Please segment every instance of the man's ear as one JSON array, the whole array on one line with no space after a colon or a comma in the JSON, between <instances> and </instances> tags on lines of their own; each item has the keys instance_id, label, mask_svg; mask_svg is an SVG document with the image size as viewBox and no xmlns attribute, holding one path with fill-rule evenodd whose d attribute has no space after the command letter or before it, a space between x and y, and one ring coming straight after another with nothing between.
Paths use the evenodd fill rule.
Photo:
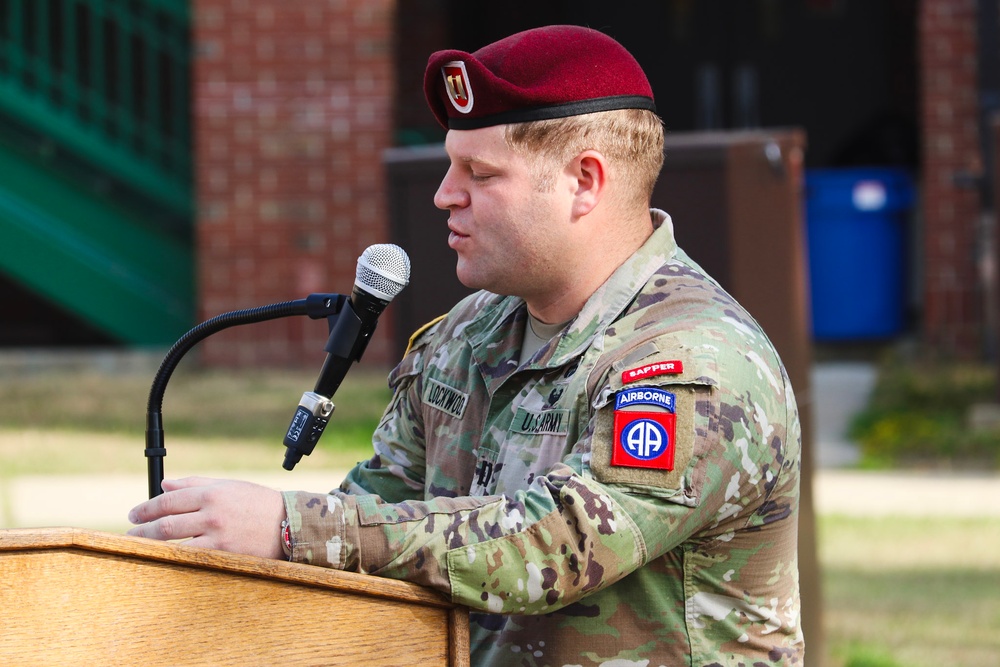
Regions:
<instances>
[{"instance_id":1,"label":"man's ear","mask_svg":"<svg viewBox=\"0 0 1000 667\"><path fill-rule=\"evenodd\" d=\"M576 189L574 194L573 213L577 218L589 214L600 202L607 192L608 180L608 166L606 158L599 151L587 150L576 156L571 164L572 173L575 180Z\"/></svg>"}]
</instances>

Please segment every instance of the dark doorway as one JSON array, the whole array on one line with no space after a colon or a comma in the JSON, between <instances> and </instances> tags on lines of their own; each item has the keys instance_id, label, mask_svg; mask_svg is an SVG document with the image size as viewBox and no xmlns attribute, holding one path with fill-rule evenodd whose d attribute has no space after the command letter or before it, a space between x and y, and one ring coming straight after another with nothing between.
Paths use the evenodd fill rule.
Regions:
<instances>
[{"instance_id":1,"label":"dark doorway","mask_svg":"<svg viewBox=\"0 0 1000 667\"><path fill-rule=\"evenodd\" d=\"M116 347L121 343L47 300L0 273L0 308L6 314L0 327L0 348L16 348L39 347L51 348L66 347Z\"/></svg>"},{"instance_id":2,"label":"dark doorway","mask_svg":"<svg viewBox=\"0 0 1000 667\"><path fill-rule=\"evenodd\" d=\"M464 0L402 0L399 14L407 26L400 30L400 126L406 136L434 142L444 135L423 108L419 81L429 51L441 48L473 49L520 30L553 23L587 25L615 37L638 58L650 78L661 116L670 132L768 127L802 127L808 135L807 163L810 167L882 164L917 167L916 38L916 0L647 0L613 4L600 0L514 0L498 4L471 3Z\"/></svg>"}]
</instances>

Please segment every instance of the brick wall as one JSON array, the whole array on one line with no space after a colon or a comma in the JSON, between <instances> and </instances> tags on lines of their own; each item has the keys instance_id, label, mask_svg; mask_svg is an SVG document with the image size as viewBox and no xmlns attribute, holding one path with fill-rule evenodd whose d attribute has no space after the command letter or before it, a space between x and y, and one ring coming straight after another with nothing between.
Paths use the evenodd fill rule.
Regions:
<instances>
[{"instance_id":1,"label":"brick wall","mask_svg":"<svg viewBox=\"0 0 1000 667\"><path fill-rule=\"evenodd\" d=\"M962 182L962 177L981 173L981 154L978 124L976 0L923 0L918 23L921 99L924 243L923 252L924 272L923 329L925 341L931 348L946 355L975 356L981 352L984 302L977 278L977 230L980 223L980 196L976 189Z\"/></svg>"},{"instance_id":2,"label":"brick wall","mask_svg":"<svg viewBox=\"0 0 1000 667\"><path fill-rule=\"evenodd\" d=\"M196 169L199 318L203 320L223 312L301 298L312 292L350 292L358 256L368 245L389 240L381 154L392 142L394 0L316 0L304 3L281 0L194 0L192 6L195 59L193 77ZM203 363L217 366L320 366L327 333L326 322L301 318L286 319L231 329L211 337L199 347ZM391 306L366 352L365 365L388 364Z\"/></svg>"},{"instance_id":3,"label":"brick wall","mask_svg":"<svg viewBox=\"0 0 1000 667\"><path fill-rule=\"evenodd\" d=\"M410 127L435 133L423 104L393 110L394 76L405 77L402 99L414 100L428 52L441 47L447 31L442 0L398 4L393 0L313 0L305 4L267 0L193 0L194 78L200 317L204 320L221 312L299 298L313 291L349 291L358 255L370 244L389 240L381 151L393 143L393 127ZM981 172L977 87L976 0L923 0L919 5L918 30L922 140L922 329L926 343L943 353L971 356L981 352L984 305L976 267L980 203L978 191L961 183L962 176ZM233 329L213 337L201 345L201 358L209 365L301 365L309 368L320 362L327 329L323 323L297 318ZM389 308L365 357L366 364L389 364L393 309ZM411 33L403 42L410 50L393 60L397 27Z\"/></svg>"}]
</instances>

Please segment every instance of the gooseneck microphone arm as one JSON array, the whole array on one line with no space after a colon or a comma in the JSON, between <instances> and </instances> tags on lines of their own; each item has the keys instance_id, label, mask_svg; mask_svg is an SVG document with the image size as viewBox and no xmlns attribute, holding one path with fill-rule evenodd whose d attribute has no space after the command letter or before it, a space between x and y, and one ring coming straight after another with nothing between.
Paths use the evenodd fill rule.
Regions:
<instances>
[{"instance_id":1,"label":"gooseneck microphone arm","mask_svg":"<svg viewBox=\"0 0 1000 667\"><path fill-rule=\"evenodd\" d=\"M170 377L185 354L199 342L213 334L234 326L255 323L292 316L306 315L313 319L330 318L333 327L333 318L339 313L348 299L344 294L311 294L307 298L221 314L196 326L179 339L167 352L155 376L150 390L147 407L145 455L147 459L149 494L150 499L162 493L161 485L164 477L163 460L166 454L162 416L162 407L165 390Z\"/></svg>"},{"instance_id":2,"label":"gooseneck microphone arm","mask_svg":"<svg viewBox=\"0 0 1000 667\"><path fill-rule=\"evenodd\" d=\"M162 418L162 405L166 384L183 355L204 338L229 327L297 315L307 315L314 319L327 317L330 333L325 349L329 353L313 391L304 393L283 441L286 449L283 467L290 471L302 457L310 454L327 424L334 409L332 397L353 362L359 361L375 329L379 316L391 300L405 287L409 280L410 261L403 249L393 244L375 244L365 249L358 261L354 286L350 296L335 294L313 294L304 299L222 314L204 322L189 331L169 349L152 383L148 402L145 456L148 462L149 498L162 494L163 460L166 454Z\"/></svg>"}]
</instances>

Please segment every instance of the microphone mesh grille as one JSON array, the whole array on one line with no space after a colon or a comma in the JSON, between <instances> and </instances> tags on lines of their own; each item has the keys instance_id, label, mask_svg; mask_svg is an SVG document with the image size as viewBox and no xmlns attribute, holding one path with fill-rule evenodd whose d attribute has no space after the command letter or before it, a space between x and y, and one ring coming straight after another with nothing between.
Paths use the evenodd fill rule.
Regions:
<instances>
[{"instance_id":1,"label":"microphone mesh grille","mask_svg":"<svg viewBox=\"0 0 1000 667\"><path fill-rule=\"evenodd\" d=\"M410 261L404 250L395 244L375 244L365 249L358 261L355 284L372 294L387 301L392 299L408 284L410 273Z\"/></svg>"}]
</instances>

